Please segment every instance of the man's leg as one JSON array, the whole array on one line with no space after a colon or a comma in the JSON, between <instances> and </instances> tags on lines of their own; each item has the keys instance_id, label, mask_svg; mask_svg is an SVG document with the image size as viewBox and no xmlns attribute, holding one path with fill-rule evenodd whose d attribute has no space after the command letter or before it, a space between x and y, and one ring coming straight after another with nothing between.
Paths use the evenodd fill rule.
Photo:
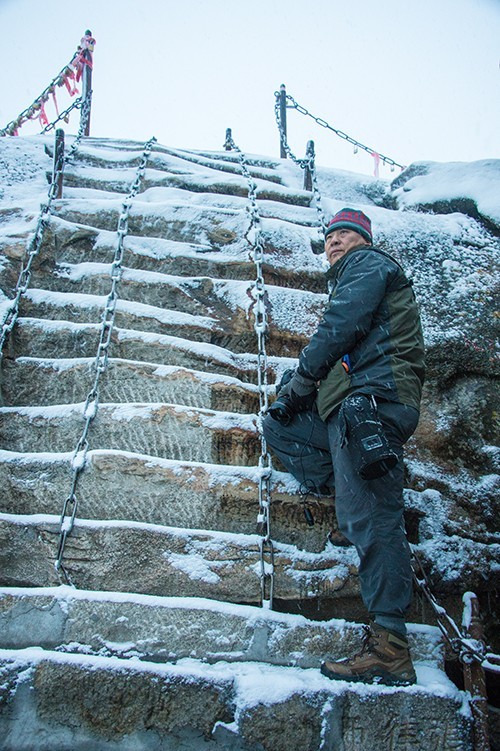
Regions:
<instances>
[{"instance_id":1,"label":"man's leg","mask_svg":"<svg viewBox=\"0 0 500 751\"><path fill-rule=\"evenodd\" d=\"M406 631L404 615L411 602L412 592L412 577L409 548L404 530L403 509L403 445L414 431L418 421L418 411L400 404L380 402L378 406L378 415L384 427L390 446L400 459L395 467L383 477L372 480L363 480L354 469L355 464L355 447L349 442L343 448L340 444L338 412L328 421L329 434L336 480L336 511L339 527L346 537L355 545L360 559L359 574L362 597L371 616L376 623L405 635Z\"/></svg>"},{"instance_id":2,"label":"man's leg","mask_svg":"<svg viewBox=\"0 0 500 751\"><path fill-rule=\"evenodd\" d=\"M339 527L348 539L355 545L360 558L359 574L362 597L374 623L368 630L361 651L351 658L338 662L325 660L320 670L331 679L368 682L379 682L391 685L407 685L415 682L416 678L406 638L405 613L411 601L412 591L412 579L409 548L404 531L403 512L403 445L414 431L418 421L418 411L400 404L379 403L378 413L391 447L399 458L397 465L383 477L368 481L362 479L355 470L355 448L352 443L342 447L337 414L328 421L329 434L336 479L336 510Z\"/></svg>"},{"instance_id":3,"label":"man's leg","mask_svg":"<svg viewBox=\"0 0 500 751\"><path fill-rule=\"evenodd\" d=\"M296 414L289 425L283 425L267 414L263 422L263 433L269 448L279 458L286 469L302 484L309 490L318 490L325 487L334 488L334 478L327 426L321 419L315 409Z\"/></svg>"}]
</instances>

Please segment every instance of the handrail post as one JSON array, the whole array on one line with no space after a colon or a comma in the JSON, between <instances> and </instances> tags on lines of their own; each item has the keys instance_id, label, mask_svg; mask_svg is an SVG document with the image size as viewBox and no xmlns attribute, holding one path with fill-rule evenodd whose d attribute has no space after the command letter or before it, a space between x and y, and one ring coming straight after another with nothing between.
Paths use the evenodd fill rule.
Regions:
<instances>
[{"instance_id":1,"label":"handrail post","mask_svg":"<svg viewBox=\"0 0 500 751\"><path fill-rule=\"evenodd\" d=\"M280 124L282 133L286 140L287 133L286 110L286 88L283 83L280 87ZM287 158L287 154L284 145L283 140L280 132L280 158Z\"/></svg>"},{"instance_id":2,"label":"handrail post","mask_svg":"<svg viewBox=\"0 0 500 751\"><path fill-rule=\"evenodd\" d=\"M310 140L307 142L306 153L306 158L307 162L304 169L304 174L303 189L307 191L312 191L312 174L309 165L309 161L315 157L314 145L314 141Z\"/></svg>"},{"instance_id":3,"label":"handrail post","mask_svg":"<svg viewBox=\"0 0 500 751\"><path fill-rule=\"evenodd\" d=\"M63 188L64 151L65 149L65 134L63 129L57 129L55 132L55 141L53 161L53 167L52 182L55 182L57 186L54 196L57 199L62 198Z\"/></svg>"},{"instance_id":4,"label":"handrail post","mask_svg":"<svg viewBox=\"0 0 500 751\"><path fill-rule=\"evenodd\" d=\"M90 136L90 130L91 102L88 102L88 109L85 108L85 104L92 91L92 78L93 48L95 41L92 37L91 31L87 29L81 43L86 45L82 50L82 56L87 62L83 64L82 79L82 100L83 104L82 113L87 112L84 132L83 136Z\"/></svg>"},{"instance_id":5,"label":"handrail post","mask_svg":"<svg viewBox=\"0 0 500 751\"><path fill-rule=\"evenodd\" d=\"M485 673L482 664L477 660L463 662L464 687L471 695L470 702L474 725L473 729L474 737L474 751L490 751L488 723L488 706ZM467 592L463 598L465 603L463 625L468 638L484 644L484 635L480 618L479 603L477 596L471 592Z\"/></svg>"},{"instance_id":6,"label":"handrail post","mask_svg":"<svg viewBox=\"0 0 500 751\"><path fill-rule=\"evenodd\" d=\"M232 129L227 127L226 132L224 147L226 151L231 151L232 149L231 143L232 139Z\"/></svg>"}]
</instances>

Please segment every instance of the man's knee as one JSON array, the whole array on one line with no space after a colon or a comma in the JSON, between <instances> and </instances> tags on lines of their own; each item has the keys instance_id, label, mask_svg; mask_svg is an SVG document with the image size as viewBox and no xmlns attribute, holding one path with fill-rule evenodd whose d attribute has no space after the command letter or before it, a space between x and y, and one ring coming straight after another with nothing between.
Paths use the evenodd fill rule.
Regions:
<instances>
[{"instance_id":1,"label":"man's knee","mask_svg":"<svg viewBox=\"0 0 500 751\"><path fill-rule=\"evenodd\" d=\"M280 432L280 427L279 423L275 420L268 414L264 418L262 422L262 431L265 439L269 446L273 447L276 440Z\"/></svg>"}]
</instances>

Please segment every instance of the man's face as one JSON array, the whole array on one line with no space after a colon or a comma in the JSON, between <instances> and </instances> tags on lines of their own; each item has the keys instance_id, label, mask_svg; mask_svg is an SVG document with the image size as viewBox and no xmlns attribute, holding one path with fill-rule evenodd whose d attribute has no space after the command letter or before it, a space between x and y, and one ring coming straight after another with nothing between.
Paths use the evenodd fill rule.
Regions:
<instances>
[{"instance_id":1,"label":"man's face","mask_svg":"<svg viewBox=\"0 0 500 751\"><path fill-rule=\"evenodd\" d=\"M348 229L342 228L332 231L327 237L325 241L325 252L331 267L350 250L356 247L370 244L358 232Z\"/></svg>"}]
</instances>

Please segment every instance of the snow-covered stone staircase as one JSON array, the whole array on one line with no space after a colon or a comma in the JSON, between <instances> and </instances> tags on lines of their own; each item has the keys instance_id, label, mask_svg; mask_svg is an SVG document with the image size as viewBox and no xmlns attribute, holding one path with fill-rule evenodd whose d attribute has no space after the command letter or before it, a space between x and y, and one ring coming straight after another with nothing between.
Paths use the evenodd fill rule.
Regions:
<instances>
[{"instance_id":1,"label":"snow-covered stone staircase","mask_svg":"<svg viewBox=\"0 0 500 751\"><path fill-rule=\"evenodd\" d=\"M275 548L274 611L261 608L259 536L256 532L260 445L258 432L257 341L253 326L255 269L245 233L248 228L246 184L234 153L198 154L156 146L149 159L141 192L132 203L108 369L101 378L99 410L89 429L87 463L77 486L78 511L64 550L64 565L75 587L66 586L55 569L62 505L71 488L71 458L84 424L83 407L91 386L102 312L108 296L118 217L143 149L139 143L86 139L66 172L64 198L56 202L3 362L0 438L0 671L0 733L5 749L238 749L242 751L434 749L468 751L472 740L467 698L443 673L443 647L437 627L411 624L410 635L419 685L401 689L333 684L317 670L324 655L342 656L356 648L362 634L355 551L349 546L336 545L334 511L326 498L313 504L314 526L305 524L294 479L278 469L273 471L271 530ZM264 262L270 331L267 343L270 383L293 361L311 333L326 299L322 285L322 260L311 251L317 244L316 215L293 167L274 159L250 158L267 245ZM37 139L26 139L25 149L35 168L26 179L26 197L14 183L1 217L2 288L11 296L51 162ZM419 454L409 460L408 519L416 544L429 541L436 556L452 555L434 510L443 503L439 491L425 485L426 471ZM377 182L340 174L324 201L333 210L348 202L367 204L377 215L385 241L416 231L394 212L374 205L382 190ZM488 573L487 541L470 547L469 556ZM444 221L437 227L455 245L457 230Z\"/></svg>"}]
</instances>

